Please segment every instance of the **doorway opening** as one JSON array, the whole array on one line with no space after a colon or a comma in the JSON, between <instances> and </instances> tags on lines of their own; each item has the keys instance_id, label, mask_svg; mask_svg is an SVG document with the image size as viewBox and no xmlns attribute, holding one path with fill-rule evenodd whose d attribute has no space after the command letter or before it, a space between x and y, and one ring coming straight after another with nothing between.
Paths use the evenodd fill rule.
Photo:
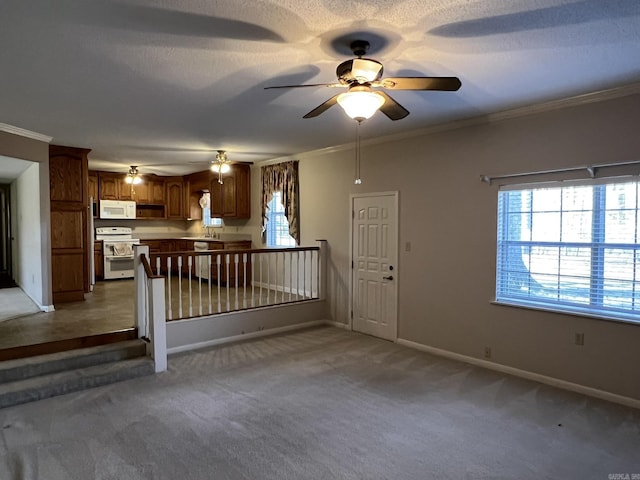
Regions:
<instances>
[{"instance_id":1,"label":"doorway opening","mask_svg":"<svg viewBox=\"0 0 640 480\"><path fill-rule=\"evenodd\" d=\"M12 270L11 239L10 194L10 185L4 184L0 184L0 288L12 288L17 286L14 280Z\"/></svg>"}]
</instances>

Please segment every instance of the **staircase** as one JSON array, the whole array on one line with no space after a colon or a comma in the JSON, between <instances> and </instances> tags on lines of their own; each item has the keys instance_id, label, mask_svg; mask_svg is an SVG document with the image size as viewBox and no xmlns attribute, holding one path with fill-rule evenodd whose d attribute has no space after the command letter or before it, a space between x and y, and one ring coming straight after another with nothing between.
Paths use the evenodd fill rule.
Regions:
<instances>
[{"instance_id":1,"label":"staircase","mask_svg":"<svg viewBox=\"0 0 640 480\"><path fill-rule=\"evenodd\" d=\"M101 345L33 356L0 362L0 408L39 400L55 396L91 388L154 373L154 363L146 354L146 345L142 340L134 339Z\"/></svg>"}]
</instances>

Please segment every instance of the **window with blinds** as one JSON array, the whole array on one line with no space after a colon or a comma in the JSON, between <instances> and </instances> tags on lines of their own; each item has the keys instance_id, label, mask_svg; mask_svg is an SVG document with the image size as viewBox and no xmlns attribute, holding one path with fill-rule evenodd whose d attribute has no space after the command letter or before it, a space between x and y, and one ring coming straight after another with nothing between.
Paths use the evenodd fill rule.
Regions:
<instances>
[{"instance_id":1,"label":"window with blinds","mask_svg":"<svg viewBox=\"0 0 640 480\"><path fill-rule=\"evenodd\" d=\"M266 229L266 236L267 246L276 247L280 247L295 246L295 239L289 233L289 226L288 221L284 214L284 207L282 203L280 191L276 191L268 204L268 219Z\"/></svg>"},{"instance_id":2,"label":"window with blinds","mask_svg":"<svg viewBox=\"0 0 640 480\"><path fill-rule=\"evenodd\" d=\"M639 181L618 181L613 182L585 184L557 184L523 188L519 187L500 190L498 201L497 263L496 302L565 311L602 317L640 322L640 247L638 243Z\"/></svg>"}]
</instances>

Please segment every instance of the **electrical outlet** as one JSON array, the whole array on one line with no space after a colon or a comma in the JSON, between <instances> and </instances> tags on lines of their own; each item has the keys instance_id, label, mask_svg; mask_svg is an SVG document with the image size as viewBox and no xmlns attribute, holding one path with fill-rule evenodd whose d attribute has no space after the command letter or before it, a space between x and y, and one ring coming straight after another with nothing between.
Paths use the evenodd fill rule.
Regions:
<instances>
[{"instance_id":1,"label":"electrical outlet","mask_svg":"<svg viewBox=\"0 0 640 480\"><path fill-rule=\"evenodd\" d=\"M489 359L491 358L492 354L491 347L487 346L485 346L484 351L484 358Z\"/></svg>"},{"instance_id":2,"label":"electrical outlet","mask_svg":"<svg viewBox=\"0 0 640 480\"><path fill-rule=\"evenodd\" d=\"M574 344L578 346L584 346L584 333L575 333L574 340Z\"/></svg>"}]
</instances>

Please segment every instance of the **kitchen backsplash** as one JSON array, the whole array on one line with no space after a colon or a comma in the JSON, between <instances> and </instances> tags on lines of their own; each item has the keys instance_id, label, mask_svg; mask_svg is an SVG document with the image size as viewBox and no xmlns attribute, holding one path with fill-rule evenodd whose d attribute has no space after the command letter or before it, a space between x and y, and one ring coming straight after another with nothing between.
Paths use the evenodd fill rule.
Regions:
<instances>
[{"instance_id":1,"label":"kitchen backsplash","mask_svg":"<svg viewBox=\"0 0 640 480\"><path fill-rule=\"evenodd\" d=\"M165 235L169 237L191 236L195 237L203 235L205 231L200 221L174 220L112 220L94 219L94 227L107 227L120 226L131 227L133 230L132 234L134 238L148 236L160 236ZM257 234L259 239L259 229L245 225L246 221L232 220L227 220L224 227L215 229L216 234L247 234L253 236Z\"/></svg>"}]
</instances>

